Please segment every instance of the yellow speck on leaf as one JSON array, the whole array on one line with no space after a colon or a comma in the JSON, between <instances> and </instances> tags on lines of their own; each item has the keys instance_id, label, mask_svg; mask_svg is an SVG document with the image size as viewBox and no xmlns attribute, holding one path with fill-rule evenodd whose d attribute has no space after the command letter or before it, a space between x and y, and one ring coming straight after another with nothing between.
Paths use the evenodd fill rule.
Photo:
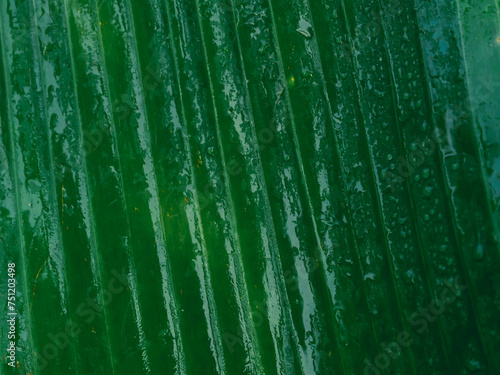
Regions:
<instances>
[{"instance_id":1,"label":"yellow speck on leaf","mask_svg":"<svg viewBox=\"0 0 500 375\"><path fill-rule=\"evenodd\" d=\"M50 252L48 256L39 269L35 278L35 279L32 296L30 307L30 311L31 310L34 299L36 288L38 278L43 268L49 259L51 255L51 253Z\"/></svg>"}]
</instances>

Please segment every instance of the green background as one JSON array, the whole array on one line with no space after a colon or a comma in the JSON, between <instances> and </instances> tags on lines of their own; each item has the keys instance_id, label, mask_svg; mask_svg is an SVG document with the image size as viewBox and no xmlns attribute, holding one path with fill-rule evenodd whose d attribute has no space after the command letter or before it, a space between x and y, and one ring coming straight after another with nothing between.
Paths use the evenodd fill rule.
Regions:
<instances>
[{"instance_id":1,"label":"green background","mask_svg":"<svg viewBox=\"0 0 500 375\"><path fill-rule=\"evenodd\" d=\"M133 374L347 374L500 374L500 17L498 0L9 0L0 0L0 328L1 358L0 375ZM16 263L16 369L7 366L7 263Z\"/></svg>"}]
</instances>

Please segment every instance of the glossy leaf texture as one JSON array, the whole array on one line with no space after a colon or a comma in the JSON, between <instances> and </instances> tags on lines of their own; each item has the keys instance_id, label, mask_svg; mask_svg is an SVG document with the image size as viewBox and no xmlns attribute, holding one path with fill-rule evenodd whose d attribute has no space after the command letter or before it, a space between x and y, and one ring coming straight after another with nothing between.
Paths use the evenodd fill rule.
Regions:
<instances>
[{"instance_id":1,"label":"glossy leaf texture","mask_svg":"<svg viewBox=\"0 0 500 375\"><path fill-rule=\"evenodd\" d=\"M0 309L1 375L254 374L352 375L363 374L500 374L500 356L500 2L491 0L0 0ZM9 359L9 317L15 316L15 362ZM8 303L10 277L15 277L15 305Z\"/></svg>"}]
</instances>

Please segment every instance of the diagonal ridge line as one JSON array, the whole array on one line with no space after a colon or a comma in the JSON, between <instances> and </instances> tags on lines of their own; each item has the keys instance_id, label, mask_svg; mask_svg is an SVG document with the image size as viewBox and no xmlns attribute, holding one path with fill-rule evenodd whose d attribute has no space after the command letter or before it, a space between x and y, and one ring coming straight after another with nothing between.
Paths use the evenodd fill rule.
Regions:
<instances>
[{"instance_id":1,"label":"diagonal ridge line","mask_svg":"<svg viewBox=\"0 0 500 375\"><path fill-rule=\"evenodd\" d=\"M214 87L208 64L208 57L205 39L203 32L201 32L201 38L203 46L203 50L205 61L205 66L208 72L208 79L210 84L210 88L213 108L214 109L217 140L220 147L224 169L224 176L229 187L229 179L227 175L227 171L225 165L225 160L223 146L220 133L220 128L214 96ZM279 252L278 255L275 251L271 253L272 257L272 261L271 262L273 271L279 279L279 299L284 302L285 308L282 312L289 327L291 323L291 312L289 303L284 284L284 277L280 271L282 267L278 267L276 263L281 264L279 260ZM201 17L199 4L199 0L195 0L196 4L196 8L200 30L202 30ZM269 198L267 194L267 189L265 181L262 181L264 187L266 207L269 210ZM259 170L262 176L262 166L260 156L259 159ZM275 233L274 223L273 221L270 230ZM253 114L250 113L251 122L254 124L253 118ZM281 372L280 363L276 363L277 367ZM279 350L275 349L278 357L279 357ZM255 133L255 128L253 125L252 130ZM252 139L256 139L256 135L254 134ZM234 207L233 203L231 198L231 206ZM277 250L277 244L273 247ZM273 330L273 340L277 340L275 339ZM235 222L238 221L235 215ZM276 238L273 234L272 238ZM234 7L233 9L233 16L234 14ZM246 98L248 100L248 94Z\"/></svg>"},{"instance_id":2,"label":"diagonal ridge line","mask_svg":"<svg viewBox=\"0 0 500 375\"><path fill-rule=\"evenodd\" d=\"M48 157L50 172L50 181L52 186L48 187L53 202L57 202L57 197L53 158L53 150L50 137L51 133L48 120L48 113L46 93L42 87L41 93L42 92L41 98L43 101L43 108L42 110L44 115L41 120L44 123L47 136ZM31 42L34 51L38 51L34 55L34 64L39 64L39 76L37 77L40 81L40 85L44 85L45 81L45 77L42 65L42 55L39 48L35 48L39 45L32 38ZM65 258L64 250L62 240L62 229L59 223L55 224L51 224L56 226L56 233L58 240L53 249L52 252L56 252L56 246L61 245L60 252L63 261ZM36 14L36 5L35 0L31 0L33 21L35 30L38 28L38 20ZM79 372L77 364L78 363L76 351L76 346L73 342L71 346L75 364L75 371L77 375ZM59 270L59 272L63 273L64 283L69 288L69 284L66 271ZM54 208L52 206L51 212L52 216L55 217L60 216L54 212ZM70 302L61 301L61 302L70 306ZM46 262L50 259L50 252L49 255Z\"/></svg>"},{"instance_id":3,"label":"diagonal ridge line","mask_svg":"<svg viewBox=\"0 0 500 375\"><path fill-rule=\"evenodd\" d=\"M80 110L78 93L76 87L77 83L76 76L75 67L71 37L69 17L68 13L67 0L63 0L63 4L65 16L67 38L70 52L70 63L73 82L73 89L76 100L76 109L78 122L79 142L78 147L81 158L81 162L83 163L83 169L85 184L85 193L87 196L91 196L88 181L88 168L84 150L83 137L83 129ZM103 311L106 330L106 339L108 347L108 352L113 375L115 373L114 364L111 347L112 348L109 330L109 319L107 309L104 305L104 294L102 282L102 268L100 264L99 247L97 244L95 233L95 219L94 212L90 199L88 205L91 236L91 247L93 251L97 266L97 275L99 286L100 301L103 306Z\"/></svg>"},{"instance_id":4,"label":"diagonal ridge line","mask_svg":"<svg viewBox=\"0 0 500 375\"><path fill-rule=\"evenodd\" d=\"M177 312L178 306L173 293L170 289L170 297L173 305L174 311L167 307L168 319L171 326L175 333L174 339L174 345L179 346L180 350L179 352L176 351L179 355L178 359L179 363L178 365L181 373L185 372L185 362L183 345L179 326L174 323L178 314ZM141 106L143 110L145 118L145 124L146 132L148 136L147 141L149 141L148 146L150 149L151 141L151 133L149 127L149 122L147 112L147 108L145 105L144 91L140 91ZM137 48L135 41L132 37L133 51L136 57L135 62L137 65L138 78L139 82L144 82L142 75L141 65ZM128 11L130 15L129 20L133 35L136 35L132 9L129 0L125 0L127 4ZM154 186L155 192L156 194L154 198L158 207L160 207L159 200L159 190L155 172L153 172ZM167 243L167 239L162 215L160 213L161 231L165 247ZM151 151L150 155L154 171L155 164L153 155ZM168 301L165 300L165 303L168 307ZM176 339L180 340L177 343L175 340ZM167 279L171 282L170 278ZM164 297L166 299L165 294Z\"/></svg>"},{"instance_id":5,"label":"diagonal ridge line","mask_svg":"<svg viewBox=\"0 0 500 375\"><path fill-rule=\"evenodd\" d=\"M127 202L125 198L125 194L120 155L117 142L116 129L115 121L112 113L109 118L112 142L111 141L112 148L115 152L116 157L119 170L117 173L119 175L120 193L123 203L125 211L125 217L127 225L127 236L131 239L130 223L128 213ZM138 294L137 282L137 278L135 270L135 264L133 257L129 257L128 262L130 266L131 288L130 288L134 305L134 310L137 320L136 324L141 343L145 341L145 334L142 325L142 318L141 309L138 303L137 292ZM100 63L104 72L103 76L104 84L104 95L109 101L110 95L110 87L109 83L101 31L99 27L96 28L98 38ZM142 359L147 372L149 373L149 358L143 346L141 349ZM95 8L95 13L98 23L99 19L99 8L97 0L94 0Z\"/></svg>"},{"instance_id":6,"label":"diagonal ridge line","mask_svg":"<svg viewBox=\"0 0 500 375\"><path fill-rule=\"evenodd\" d=\"M24 251L26 247L22 229L22 224L21 197L18 178L16 149L14 139L14 135L11 104L11 95L9 87L10 81L7 71L7 67L5 55L6 52L3 35L4 35L2 24L0 22L0 46L3 63L3 71L6 96L7 119L10 142L12 157L12 174L13 186L15 194L15 199L16 213L18 220L16 220L16 226L18 230L21 265L23 269L22 275L23 283L23 293L25 296L29 296L28 287L27 272L25 255ZM32 316L32 312L28 305L27 312L26 322L29 332L29 342L32 350L34 353L35 349L33 339ZM38 371L38 367L34 359L33 368L34 375L37 375ZM23 304L27 305L26 300Z\"/></svg>"},{"instance_id":7,"label":"diagonal ridge line","mask_svg":"<svg viewBox=\"0 0 500 375\"><path fill-rule=\"evenodd\" d=\"M175 70L175 75L179 78L180 74L179 72L177 51L174 46L173 34L171 16L171 11L167 1L165 1L166 10L168 19L168 27L170 36L169 40L172 47L173 58L173 62ZM242 293L246 301L243 303L245 306L238 304L238 308L240 311L240 315L250 311L250 307L247 288L246 287L246 283L243 282L243 293L237 289L239 295ZM177 84L179 91L179 96L181 104L181 113L184 124L186 122L186 118L184 98L183 97L179 79L177 79ZM256 358L256 365L259 371L263 371L261 362L260 353L251 348L250 351ZM236 251L236 261L243 273L242 276L242 280L244 280L244 275L243 264L240 251ZM240 249L240 242L238 234L236 230L234 230L234 225L233 220L230 220L230 224L235 235L235 239L238 249ZM251 324L250 332L245 333L253 340L256 340L257 335L256 334L255 327ZM185 141L188 152L191 156L191 146L186 134L186 139ZM199 197L197 191L195 191L196 203L198 212L200 212ZM193 167L190 161L191 173L193 177L193 181L196 181L196 178ZM232 218L235 218L234 210L231 201L230 205L232 212ZM248 331L246 325L249 322L245 322L245 327ZM229 199L231 199L230 194L228 194ZM202 229L203 231L203 224L201 224ZM228 182L226 178L224 182ZM225 171L225 164L223 168ZM227 190L229 192L228 187Z\"/></svg>"},{"instance_id":8,"label":"diagonal ridge line","mask_svg":"<svg viewBox=\"0 0 500 375\"><path fill-rule=\"evenodd\" d=\"M283 89L279 94L273 109L274 112L282 94L286 90L285 98L286 106L290 116L290 120L292 128L292 135L295 153L297 156L299 167L299 173L302 185L306 193L306 201L307 207L311 215L309 215L313 226L314 235L318 249L321 249L321 242L316 221L314 217L314 213L308 187L306 181L301 152L298 146L298 141L292 107L290 100L289 92L282 63L278 64L279 73L284 85ZM272 4L268 2L271 24L272 22L272 28L273 40L276 47L275 50L280 61L282 61L281 52L279 45ZM339 350L339 354L341 359L342 370L344 374L345 372L343 355L337 340L336 344ZM238 47L241 55L242 46L238 34L238 30L236 30L237 35ZM324 252L320 250L322 264L325 265L326 263ZM236 20L234 5L233 5L233 18ZM337 334L338 332L335 324L333 324L334 330ZM241 59L243 67L245 66L243 57L240 57ZM248 93L248 83L246 83L247 91ZM322 275L326 278L325 271Z\"/></svg>"},{"instance_id":9,"label":"diagonal ridge line","mask_svg":"<svg viewBox=\"0 0 500 375\"><path fill-rule=\"evenodd\" d=\"M450 213L452 213L452 234L457 245L458 246L454 247L458 261L460 269L466 280L466 285L472 285L469 273L466 269L465 265L465 261L463 258L463 250L458 237L457 229L457 225L455 217L456 213L454 209L448 189L445 189L446 204ZM491 366L491 360L489 357L489 353L486 349L484 338L478 319L478 313L474 302L477 298L471 288L467 288L466 294L470 303L474 318L474 323L477 329L481 344L485 350L488 366ZM426 85L426 101L427 101L431 111L434 112L433 109L431 96L429 92L430 85L427 64L424 64L424 76L429 85ZM439 158L439 165L441 172L442 180L445 186L448 186L445 174L445 167L443 164L442 158ZM424 53L423 40L419 33L419 52L422 57ZM468 88L469 101L470 99L470 89ZM434 119L432 119L434 126L436 126Z\"/></svg>"}]
</instances>

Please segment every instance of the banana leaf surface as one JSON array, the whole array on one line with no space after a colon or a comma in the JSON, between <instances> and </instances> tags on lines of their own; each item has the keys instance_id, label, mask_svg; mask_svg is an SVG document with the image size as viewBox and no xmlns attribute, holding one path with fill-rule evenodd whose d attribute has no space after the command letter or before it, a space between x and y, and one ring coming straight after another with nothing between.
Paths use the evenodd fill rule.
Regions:
<instances>
[{"instance_id":1,"label":"banana leaf surface","mask_svg":"<svg viewBox=\"0 0 500 375\"><path fill-rule=\"evenodd\" d=\"M500 374L500 1L489 0L0 0L0 375L134 374L227 375Z\"/></svg>"}]
</instances>

